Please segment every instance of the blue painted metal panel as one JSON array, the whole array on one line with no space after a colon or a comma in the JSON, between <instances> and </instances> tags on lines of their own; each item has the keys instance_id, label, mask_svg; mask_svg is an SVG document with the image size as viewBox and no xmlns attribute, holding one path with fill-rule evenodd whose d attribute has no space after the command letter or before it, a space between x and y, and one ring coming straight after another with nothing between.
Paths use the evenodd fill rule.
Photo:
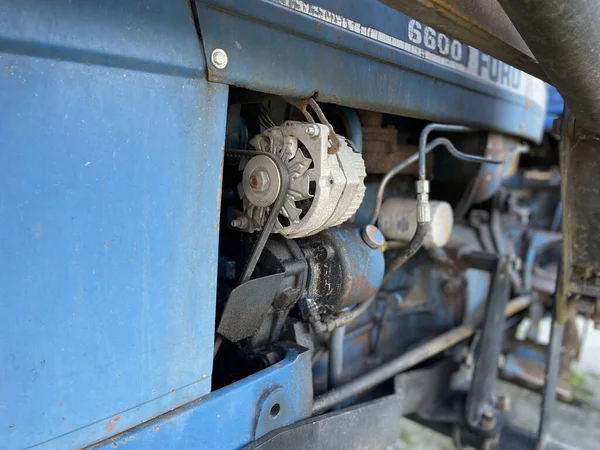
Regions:
<instances>
[{"instance_id":1,"label":"blue painted metal panel","mask_svg":"<svg viewBox=\"0 0 600 450\"><path fill-rule=\"evenodd\" d=\"M436 121L461 123L524 137L536 141L542 138L545 103L533 102L528 97L431 61L312 16L278 4L302 5L309 12L316 8L305 2L281 0L258 0L243 2L232 0L197 0L198 13L206 54L217 48L225 49L230 59L225 70L218 70L208 64L209 79L264 92L300 98L317 94L320 101ZM353 15L362 25L394 34L392 25L400 26L407 23L409 18L375 0L318 0L317 4L334 13Z\"/></svg>"},{"instance_id":2,"label":"blue painted metal panel","mask_svg":"<svg viewBox=\"0 0 600 450\"><path fill-rule=\"evenodd\" d=\"M190 448L218 450L237 449L273 430L293 423L310 416L312 403L312 388L310 352L304 349L290 348L282 361L262 371L224 388L214 392L198 401L180 408L164 416L101 443L95 448L111 450L123 445L128 449L141 449Z\"/></svg>"},{"instance_id":3,"label":"blue painted metal panel","mask_svg":"<svg viewBox=\"0 0 600 450\"><path fill-rule=\"evenodd\" d=\"M227 101L227 86L207 82L202 49L185 0L165 2L160 0L87 2L11 0L0 5L0 148L0 439L4 448L21 448L41 444L49 448L81 446L116 433L205 395L210 391L214 326L220 181Z\"/></svg>"}]
</instances>

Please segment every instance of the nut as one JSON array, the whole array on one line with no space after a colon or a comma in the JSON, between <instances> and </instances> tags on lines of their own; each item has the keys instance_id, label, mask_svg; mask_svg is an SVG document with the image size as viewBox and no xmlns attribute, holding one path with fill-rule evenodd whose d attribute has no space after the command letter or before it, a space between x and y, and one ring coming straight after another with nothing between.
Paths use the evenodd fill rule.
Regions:
<instances>
[{"instance_id":1,"label":"nut","mask_svg":"<svg viewBox=\"0 0 600 450\"><path fill-rule=\"evenodd\" d=\"M496 420L494 412L491 410L486 410L482 415L480 425L483 429L488 430L492 430L495 428L496 424Z\"/></svg>"},{"instance_id":2,"label":"nut","mask_svg":"<svg viewBox=\"0 0 600 450\"><path fill-rule=\"evenodd\" d=\"M222 49L218 48L213 50L211 54L211 61L215 68L219 69L223 69L227 66L228 62L228 58L227 53Z\"/></svg>"},{"instance_id":3,"label":"nut","mask_svg":"<svg viewBox=\"0 0 600 450\"><path fill-rule=\"evenodd\" d=\"M311 137L316 137L318 136L320 132L320 128L315 124L311 124L307 126L306 133Z\"/></svg>"},{"instance_id":4,"label":"nut","mask_svg":"<svg viewBox=\"0 0 600 450\"><path fill-rule=\"evenodd\" d=\"M256 170L250 175L249 180L249 184L252 190L259 192L263 192L269 189L270 185L270 181L269 176L267 172L263 170Z\"/></svg>"},{"instance_id":5,"label":"nut","mask_svg":"<svg viewBox=\"0 0 600 450\"><path fill-rule=\"evenodd\" d=\"M429 192L429 181L427 180L417 180L415 184L416 186L416 190L417 194L428 194Z\"/></svg>"}]
</instances>

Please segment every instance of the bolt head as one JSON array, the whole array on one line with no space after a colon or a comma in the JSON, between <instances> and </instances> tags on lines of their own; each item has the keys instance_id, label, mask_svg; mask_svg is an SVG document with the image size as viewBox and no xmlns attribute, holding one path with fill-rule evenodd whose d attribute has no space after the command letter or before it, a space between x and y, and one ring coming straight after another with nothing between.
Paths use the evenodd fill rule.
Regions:
<instances>
[{"instance_id":1,"label":"bolt head","mask_svg":"<svg viewBox=\"0 0 600 450\"><path fill-rule=\"evenodd\" d=\"M211 61L214 66L218 69L223 69L227 66L228 62L228 57L225 51L221 49L217 48L211 53Z\"/></svg>"},{"instance_id":2,"label":"bolt head","mask_svg":"<svg viewBox=\"0 0 600 450\"><path fill-rule=\"evenodd\" d=\"M244 216L239 216L231 221L230 225L234 228L244 229L247 228L248 224L248 218Z\"/></svg>"},{"instance_id":3,"label":"bolt head","mask_svg":"<svg viewBox=\"0 0 600 450\"><path fill-rule=\"evenodd\" d=\"M385 243L385 239L383 234L376 226L372 225L368 225L362 229L361 234L365 243L370 247L374 249L379 249L383 247Z\"/></svg>"},{"instance_id":4,"label":"bolt head","mask_svg":"<svg viewBox=\"0 0 600 450\"><path fill-rule=\"evenodd\" d=\"M314 137L318 136L320 132L320 128L316 125L315 124L311 124L307 126L306 132L310 137Z\"/></svg>"}]
</instances>

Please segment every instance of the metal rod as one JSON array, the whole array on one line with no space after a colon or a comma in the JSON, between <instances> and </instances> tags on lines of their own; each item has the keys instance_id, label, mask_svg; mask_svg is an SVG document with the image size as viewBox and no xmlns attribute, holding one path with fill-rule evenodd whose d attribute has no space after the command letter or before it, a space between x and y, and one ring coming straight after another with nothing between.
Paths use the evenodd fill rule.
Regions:
<instances>
[{"instance_id":1,"label":"metal rod","mask_svg":"<svg viewBox=\"0 0 600 450\"><path fill-rule=\"evenodd\" d=\"M319 414L342 402L371 389L379 384L412 367L472 336L477 328L472 325L462 325L439 336L426 343L419 346L382 366L320 396L315 399L312 410L313 415ZM531 302L531 296L523 296L511 300L506 307L505 313L506 317L516 314L529 306Z\"/></svg>"},{"instance_id":2,"label":"metal rod","mask_svg":"<svg viewBox=\"0 0 600 450\"><path fill-rule=\"evenodd\" d=\"M469 132L473 130L468 127L455 125L439 124L433 123L424 127L420 134L419 145L419 166L418 170L419 174L419 179L425 179L426 174L425 163L425 158L426 154L425 150L427 146L428 137L430 132L435 131L464 132Z\"/></svg>"},{"instance_id":3,"label":"metal rod","mask_svg":"<svg viewBox=\"0 0 600 450\"><path fill-rule=\"evenodd\" d=\"M343 348L345 333L345 327L341 327L337 328L331 332L329 341L328 378L328 383L329 389L333 389L339 384L339 380L343 369Z\"/></svg>"},{"instance_id":4,"label":"metal rod","mask_svg":"<svg viewBox=\"0 0 600 450\"><path fill-rule=\"evenodd\" d=\"M540 409L540 416L537 439L537 447L542 449L548 437L548 431L552 421L552 413L555 408L556 398L556 389L559 381L560 371L561 350L562 348L566 320L558 320L559 305L557 303L557 298L561 289L564 289L563 284L563 268L564 260L562 260L560 265L556 283L555 301L553 305L551 330L550 341L546 349L546 358L545 377L542 395L542 401Z\"/></svg>"},{"instance_id":5,"label":"metal rod","mask_svg":"<svg viewBox=\"0 0 600 450\"><path fill-rule=\"evenodd\" d=\"M507 257L503 257L498 260L496 269L494 273L485 307L485 312L475 360L472 382L466 399L466 422L472 427L479 427L483 414L491 406L498 374L498 361L502 348L505 318L502 313L506 308L507 300L510 294L509 262Z\"/></svg>"},{"instance_id":6,"label":"metal rod","mask_svg":"<svg viewBox=\"0 0 600 450\"><path fill-rule=\"evenodd\" d=\"M552 420L552 412L555 408L556 400L556 390L558 383L560 368L560 356L563 339L565 324L553 320L551 328L551 335L550 342L547 348L547 359L543 392L538 433L538 448L543 448L543 445L548 438L548 430Z\"/></svg>"}]
</instances>

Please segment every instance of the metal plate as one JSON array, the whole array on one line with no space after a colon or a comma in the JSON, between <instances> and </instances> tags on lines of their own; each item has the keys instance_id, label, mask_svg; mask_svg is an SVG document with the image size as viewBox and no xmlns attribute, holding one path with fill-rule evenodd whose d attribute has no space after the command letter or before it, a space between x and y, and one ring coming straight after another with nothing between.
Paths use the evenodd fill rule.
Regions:
<instances>
[{"instance_id":1,"label":"metal plate","mask_svg":"<svg viewBox=\"0 0 600 450\"><path fill-rule=\"evenodd\" d=\"M117 433L209 393L211 384L221 172L228 87L206 82L204 59L190 12L184 1L149 0L130 2L108 1L75 4L69 1L3 0L0 17L0 104L4 106L0 127L0 435L3 448L23 448L41 444L47 448L76 448Z\"/></svg>"},{"instance_id":2,"label":"metal plate","mask_svg":"<svg viewBox=\"0 0 600 450\"><path fill-rule=\"evenodd\" d=\"M382 449L392 444L397 440L401 416L401 401L399 396L392 395L385 398L305 420L285 428L274 431L257 441L244 448L248 450L277 450L281 449L298 450L344 449L349 450Z\"/></svg>"},{"instance_id":3,"label":"metal plate","mask_svg":"<svg viewBox=\"0 0 600 450\"><path fill-rule=\"evenodd\" d=\"M220 450L230 450L237 449L273 430L297 422L310 416L312 400L312 388L310 352L300 347L288 348L285 358L273 366L217 391L198 401L175 410L152 421L103 442L95 448L110 450L123 446L128 449L160 449L171 448L175 449L190 448Z\"/></svg>"},{"instance_id":4,"label":"metal plate","mask_svg":"<svg viewBox=\"0 0 600 450\"><path fill-rule=\"evenodd\" d=\"M300 98L316 95L318 100L364 109L445 122L462 123L524 137L537 141L541 138L545 111L545 88L543 83L470 48L453 60L421 46L409 40L410 18L375 0L315 0L311 4L297 0L257 0L242 2L231 0L197 0L198 16L206 51L221 48L228 53L228 66L222 71L208 64L209 79L263 92Z\"/></svg>"},{"instance_id":5,"label":"metal plate","mask_svg":"<svg viewBox=\"0 0 600 450\"><path fill-rule=\"evenodd\" d=\"M233 342L249 337L258 331L265 317L271 309L273 301L278 292L285 273L277 273L270 275L250 280L239 286L234 289L229 296L218 327L218 333Z\"/></svg>"}]
</instances>

